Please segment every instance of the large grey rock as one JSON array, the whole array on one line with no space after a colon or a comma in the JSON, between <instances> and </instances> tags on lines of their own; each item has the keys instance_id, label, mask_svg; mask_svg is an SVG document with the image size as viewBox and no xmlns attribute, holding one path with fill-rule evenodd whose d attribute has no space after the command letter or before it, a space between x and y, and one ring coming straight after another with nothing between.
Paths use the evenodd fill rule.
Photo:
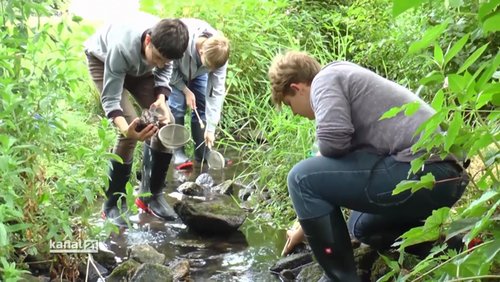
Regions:
<instances>
[{"instance_id":1,"label":"large grey rock","mask_svg":"<svg viewBox=\"0 0 500 282\"><path fill-rule=\"evenodd\" d=\"M195 199L186 198L174 205L174 209L184 223L192 230L203 235L225 235L236 231L243 223L246 218L246 214L234 201L230 196L224 195L214 195L211 199L206 201L202 201Z\"/></svg>"},{"instance_id":2,"label":"large grey rock","mask_svg":"<svg viewBox=\"0 0 500 282\"><path fill-rule=\"evenodd\" d=\"M227 180L222 183L214 187L212 187L211 191L214 193L230 195L233 193L233 185L234 181L232 180Z\"/></svg>"},{"instance_id":3,"label":"large grey rock","mask_svg":"<svg viewBox=\"0 0 500 282\"><path fill-rule=\"evenodd\" d=\"M202 187L207 189L213 186L214 186L214 180L212 176L210 174L206 173L202 173L196 178L195 183Z\"/></svg>"},{"instance_id":4,"label":"large grey rock","mask_svg":"<svg viewBox=\"0 0 500 282\"><path fill-rule=\"evenodd\" d=\"M116 258L116 254L112 251L107 248L103 243L100 243L98 247L98 252L93 254L92 255L94 260L103 266L109 269L115 267L117 263Z\"/></svg>"},{"instance_id":5,"label":"large grey rock","mask_svg":"<svg viewBox=\"0 0 500 282\"><path fill-rule=\"evenodd\" d=\"M162 281L166 282L173 281L173 275L170 269L163 265L157 264L145 263L138 268L133 276L130 281L133 282L145 282L158 281Z\"/></svg>"},{"instance_id":6,"label":"large grey rock","mask_svg":"<svg viewBox=\"0 0 500 282\"><path fill-rule=\"evenodd\" d=\"M178 260L171 263L170 267L172 271L174 280L177 281L184 281L188 280L190 272L190 265L189 260L185 259L181 259L183 260Z\"/></svg>"},{"instance_id":7,"label":"large grey rock","mask_svg":"<svg viewBox=\"0 0 500 282\"><path fill-rule=\"evenodd\" d=\"M279 273L284 270L287 269L291 270L304 265L308 263L312 262L312 255L311 252L299 253L289 255L277 261L269 270L275 273Z\"/></svg>"},{"instance_id":8,"label":"large grey rock","mask_svg":"<svg viewBox=\"0 0 500 282\"><path fill-rule=\"evenodd\" d=\"M194 182L186 182L182 184L181 184L177 189L179 192L185 195L194 196L204 196L204 188L200 186Z\"/></svg>"},{"instance_id":9,"label":"large grey rock","mask_svg":"<svg viewBox=\"0 0 500 282\"><path fill-rule=\"evenodd\" d=\"M165 255L160 253L157 251L152 247L146 244L142 244L138 245L135 245L129 248L130 253L129 257L135 260L140 263L158 263L163 264L165 261Z\"/></svg>"}]
</instances>

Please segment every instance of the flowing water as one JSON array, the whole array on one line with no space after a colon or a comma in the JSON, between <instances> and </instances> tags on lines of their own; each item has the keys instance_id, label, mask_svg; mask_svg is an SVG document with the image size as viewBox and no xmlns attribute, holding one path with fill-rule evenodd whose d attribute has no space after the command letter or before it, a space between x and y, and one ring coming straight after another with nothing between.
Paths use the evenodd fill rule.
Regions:
<instances>
[{"instance_id":1,"label":"flowing water","mask_svg":"<svg viewBox=\"0 0 500 282\"><path fill-rule=\"evenodd\" d=\"M285 240L285 231L275 229L267 225L259 225L247 218L239 232L226 237L203 237L189 231L180 219L173 222L166 222L148 214L141 213L136 216L134 221L139 222L131 229L123 230L118 234L113 234L105 243L109 249L115 252L119 260L126 259L128 247L137 244L148 244L161 253L165 254L167 261L182 259L188 259L190 263L190 277L195 281L279 281L278 277L270 273L269 269L278 259ZM234 179L242 169L241 165L231 156L235 164L222 170L209 170L203 167L203 172L208 172L214 179L216 185L228 179ZM197 167L189 174L184 174L170 168L167 178L168 184L166 194L173 192L180 183L179 178L183 178L193 182L199 174L201 168ZM168 203L173 204L175 200L167 197Z\"/></svg>"}]
</instances>

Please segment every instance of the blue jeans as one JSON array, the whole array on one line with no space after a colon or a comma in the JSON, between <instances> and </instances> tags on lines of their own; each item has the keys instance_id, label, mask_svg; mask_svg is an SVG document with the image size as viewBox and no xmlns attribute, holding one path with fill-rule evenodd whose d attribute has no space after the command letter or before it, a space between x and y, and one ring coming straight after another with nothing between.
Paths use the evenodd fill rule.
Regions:
<instances>
[{"instance_id":1,"label":"blue jeans","mask_svg":"<svg viewBox=\"0 0 500 282\"><path fill-rule=\"evenodd\" d=\"M206 121L205 110L205 99L208 77L207 73L203 75L199 76L186 83L187 87L194 93L196 100L196 107L201 119L205 122ZM186 104L186 100L184 95L181 90L172 87L172 92L168 100L172 113L176 119L180 119L184 117L187 109ZM197 121L197 118L193 110L192 115L192 121Z\"/></svg>"},{"instance_id":2,"label":"blue jeans","mask_svg":"<svg viewBox=\"0 0 500 282\"><path fill-rule=\"evenodd\" d=\"M348 224L350 233L363 242L376 247L387 247L400 235L411 228L421 225L424 219L428 217L434 209L453 205L461 196L465 187L464 183L460 177L462 173L458 165L453 162L442 162L425 165L424 172L417 175L411 179L417 179L431 171L436 180L451 179L437 184L432 190L422 189L414 193L407 191L393 196L392 191L400 181L407 179L410 168L410 163L399 162L390 156L383 156L361 151L354 151L340 158L313 157L300 162L293 167L288 176L288 188L294 207L299 219L310 219L324 216L341 207L353 210Z\"/></svg>"}]
</instances>

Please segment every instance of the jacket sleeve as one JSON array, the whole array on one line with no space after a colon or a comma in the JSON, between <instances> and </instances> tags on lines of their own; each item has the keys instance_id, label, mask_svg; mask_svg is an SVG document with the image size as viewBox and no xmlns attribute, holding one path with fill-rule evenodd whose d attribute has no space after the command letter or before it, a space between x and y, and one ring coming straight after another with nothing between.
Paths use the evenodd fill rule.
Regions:
<instances>
[{"instance_id":1,"label":"jacket sleeve","mask_svg":"<svg viewBox=\"0 0 500 282\"><path fill-rule=\"evenodd\" d=\"M186 87L186 84L184 82L182 73L180 68L181 66L179 65L183 62L181 60L177 60L173 62L172 76L170 81L170 85L181 91Z\"/></svg>"},{"instance_id":2,"label":"jacket sleeve","mask_svg":"<svg viewBox=\"0 0 500 282\"><path fill-rule=\"evenodd\" d=\"M153 71L154 79L154 83L155 95L161 94L165 94L165 95L167 99L171 92L170 81L172 76L173 70L173 63L169 63L162 68L159 68L155 67Z\"/></svg>"},{"instance_id":3,"label":"jacket sleeve","mask_svg":"<svg viewBox=\"0 0 500 282\"><path fill-rule=\"evenodd\" d=\"M106 57L104 64L103 87L101 95L101 103L106 116L109 118L113 118L119 116L123 116L123 111L120 105L126 73L126 62L122 53L119 48L110 48Z\"/></svg>"},{"instance_id":4,"label":"jacket sleeve","mask_svg":"<svg viewBox=\"0 0 500 282\"><path fill-rule=\"evenodd\" d=\"M205 111L206 115L206 130L210 132L215 132L215 129L218 124L220 120L222 108L225 97L225 80L226 80L228 61L226 64L213 72L209 73L208 81L207 85L206 102L206 107Z\"/></svg>"}]
</instances>

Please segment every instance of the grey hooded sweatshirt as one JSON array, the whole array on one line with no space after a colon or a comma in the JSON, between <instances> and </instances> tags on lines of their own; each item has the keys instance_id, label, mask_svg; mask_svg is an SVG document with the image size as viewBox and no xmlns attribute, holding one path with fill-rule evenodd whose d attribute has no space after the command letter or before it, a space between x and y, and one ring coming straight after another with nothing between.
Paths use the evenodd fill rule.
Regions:
<instances>
[{"instance_id":1,"label":"grey hooded sweatshirt","mask_svg":"<svg viewBox=\"0 0 500 282\"><path fill-rule=\"evenodd\" d=\"M396 160L408 163L419 156L411 152L411 148L418 140L420 136L414 136L418 127L436 113L432 108L411 91L360 66L349 62L333 62L323 68L315 77L311 85L311 105L315 114L316 126L316 136L321 155L333 157L340 156L352 150L363 149L382 155L392 155ZM414 115L406 116L401 112L395 117L383 120L379 120L384 113L394 107L398 107L414 101L419 103L420 107ZM438 161L440 157L436 156L427 161ZM455 159L451 155L449 159Z\"/></svg>"},{"instance_id":2,"label":"grey hooded sweatshirt","mask_svg":"<svg viewBox=\"0 0 500 282\"><path fill-rule=\"evenodd\" d=\"M170 81L171 85L180 91L184 89L189 81L197 77L208 73L208 77L206 99L206 107L205 111L206 117L206 131L215 132L215 129L220 120L221 113L225 95L225 81L228 62L223 66L211 72L206 67L202 65L200 57L196 49L195 43L197 38L202 37L209 37L219 32L204 21L197 19L190 19L186 18L181 20L187 25L189 33L189 41L188 46L182 58L174 61L172 76Z\"/></svg>"},{"instance_id":3,"label":"grey hooded sweatshirt","mask_svg":"<svg viewBox=\"0 0 500 282\"><path fill-rule=\"evenodd\" d=\"M93 34L84 44L86 53L93 55L104 63L104 68L103 89L101 95L101 103L107 117L112 118L123 115L123 111L120 105L121 97L123 90L125 75L139 77L153 72L155 84L155 92L150 95L166 94L167 98L171 91L169 84L170 78L172 71L172 65L168 64L163 68L157 68L149 66L142 52L142 43L141 39L145 31L153 27L160 19L151 15L141 14L131 20L127 18L127 22L119 22L106 25Z\"/></svg>"}]
</instances>

